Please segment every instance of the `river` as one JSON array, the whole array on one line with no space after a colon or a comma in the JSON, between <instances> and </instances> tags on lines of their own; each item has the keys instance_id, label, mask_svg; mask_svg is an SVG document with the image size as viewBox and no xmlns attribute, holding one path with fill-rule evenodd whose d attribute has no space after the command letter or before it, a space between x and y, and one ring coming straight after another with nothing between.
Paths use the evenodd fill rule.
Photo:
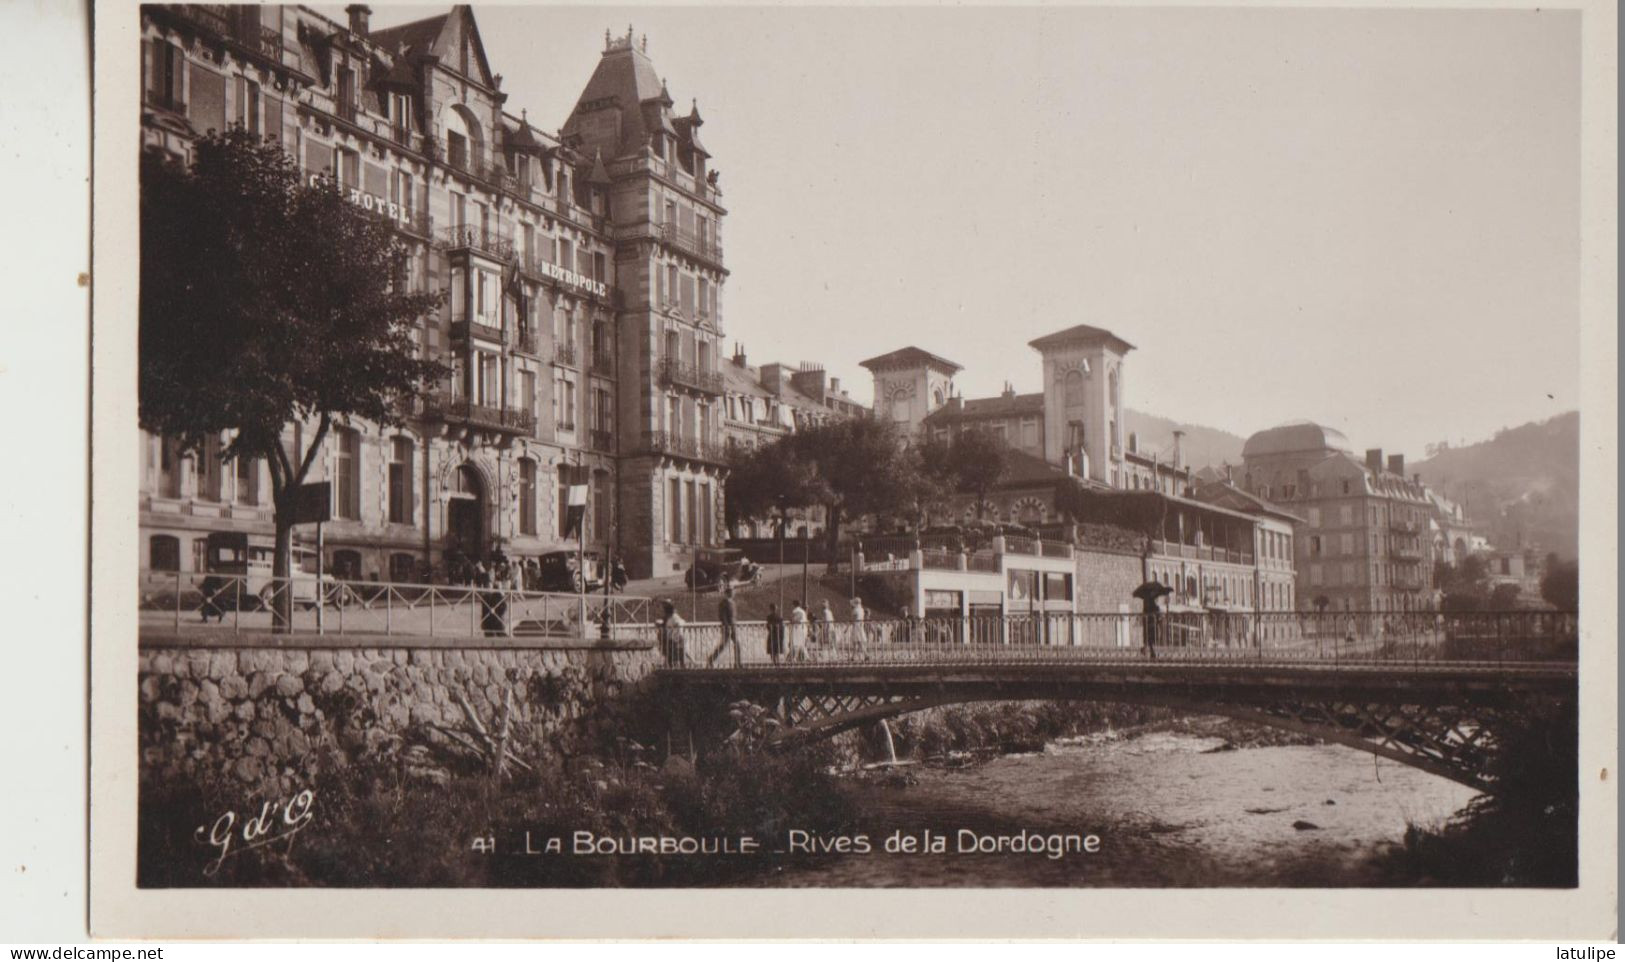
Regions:
<instances>
[{"instance_id":1,"label":"river","mask_svg":"<svg viewBox=\"0 0 1625 962\"><path fill-rule=\"evenodd\" d=\"M1236 728L1218 720L1195 718L1184 723L1061 739L1038 752L997 757L964 767L915 766L857 787L864 816L852 834L867 836L870 853L801 855L782 864L760 881L766 885L851 887L1002 886L1351 886L1383 884L1372 857L1401 842L1408 822L1436 827L1464 805L1475 793L1463 786L1341 745L1250 745ZM1022 833L1095 835L1097 852L1071 851L1061 857L1005 851L993 854L958 853L961 828L980 836L1013 837ZM943 840L946 853L888 854L885 840L900 831L922 840L927 829Z\"/></svg>"}]
</instances>

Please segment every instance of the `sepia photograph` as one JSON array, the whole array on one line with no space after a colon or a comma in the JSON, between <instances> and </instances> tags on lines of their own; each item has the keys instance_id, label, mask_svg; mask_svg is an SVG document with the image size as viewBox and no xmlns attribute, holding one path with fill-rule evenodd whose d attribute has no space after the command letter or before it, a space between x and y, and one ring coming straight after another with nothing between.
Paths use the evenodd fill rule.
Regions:
<instances>
[{"instance_id":1,"label":"sepia photograph","mask_svg":"<svg viewBox=\"0 0 1625 962\"><path fill-rule=\"evenodd\" d=\"M98 8L98 98L98 212L126 227L116 391L123 407L96 422L122 485L92 535L124 582L93 605L119 651L118 694L91 762L120 772L133 807L115 814L133 904L168 893L327 890L955 890L1405 890L1416 914L1468 889L1575 895L1586 851L1615 853L1612 828L1583 845L1581 681L1595 670L1612 719L1614 644L1582 621L1583 530L1615 515L1582 496L1582 439L1613 456L1611 393L1596 437L1584 335L1585 10L1223 7L683 7L147 4ZM1589 590L1612 626L1613 584Z\"/></svg>"}]
</instances>

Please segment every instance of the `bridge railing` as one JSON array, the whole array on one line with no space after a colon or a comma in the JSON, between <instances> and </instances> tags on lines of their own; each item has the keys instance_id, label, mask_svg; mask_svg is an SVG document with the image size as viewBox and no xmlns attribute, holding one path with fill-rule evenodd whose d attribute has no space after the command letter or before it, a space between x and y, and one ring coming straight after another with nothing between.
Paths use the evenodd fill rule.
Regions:
<instances>
[{"instance_id":1,"label":"bridge railing","mask_svg":"<svg viewBox=\"0 0 1625 962\"><path fill-rule=\"evenodd\" d=\"M655 626L668 667L685 669L839 664L956 665L1038 662L1149 661L1346 665L1462 662L1574 661L1577 649L1577 619L1572 612L1477 612L1468 614L1343 612L1339 614L1195 612L1148 615L1132 613L1045 613L796 624L770 629L763 621L737 622L730 635L717 623L687 623L672 629Z\"/></svg>"},{"instance_id":2,"label":"bridge railing","mask_svg":"<svg viewBox=\"0 0 1625 962\"><path fill-rule=\"evenodd\" d=\"M305 574L284 578L190 572L142 571L139 592L140 625L177 631L206 629L236 633L264 633L460 637L592 637L634 641L653 640L654 600L637 596L544 592L492 587L342 580Z\"/></svg>"}]
</instances>

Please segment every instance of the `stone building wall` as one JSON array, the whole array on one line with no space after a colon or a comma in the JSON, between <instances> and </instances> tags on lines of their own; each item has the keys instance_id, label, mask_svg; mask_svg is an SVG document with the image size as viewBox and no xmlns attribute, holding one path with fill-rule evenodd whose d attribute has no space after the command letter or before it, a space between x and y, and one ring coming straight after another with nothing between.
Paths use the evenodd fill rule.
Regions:
<instances>
[{"instance_id":1,"label":"stone building wall","mask_svg":"<svg viewBox=\"0 0 1625 962\"><path fill-rule=\"evenodd\" d=\"M460 695L490 730L500 718L506 692L511 692L510 746L521 758L597 709L631 697L659 659L653 647L641 642L507 642L485 646L469 641L379 639L378 646L322 645L301 637L301 647L277 647L272 637L144 639L139 656L139 727L143 778L220 777L241 781L248 790L294 791L320 754L334 751L349 758L398 738L406 745L445 742L444 728L467 732L472 726L458 700Z\"/></svg>"},{"instance_id":2,"label":"stone building wall","mask_svg":"<svg viewBox=\"0 0 1625 962\"><path fill-rule=\"evenodd\" d=\"M1141 607L1131 593L1144 581L1141 558L1134 554L1080 546L1075 548L1074 556L1077 569L1075 606L1077 611L1091 613L1101 612L1138 611Z\"/></svg>"}]
</instances>

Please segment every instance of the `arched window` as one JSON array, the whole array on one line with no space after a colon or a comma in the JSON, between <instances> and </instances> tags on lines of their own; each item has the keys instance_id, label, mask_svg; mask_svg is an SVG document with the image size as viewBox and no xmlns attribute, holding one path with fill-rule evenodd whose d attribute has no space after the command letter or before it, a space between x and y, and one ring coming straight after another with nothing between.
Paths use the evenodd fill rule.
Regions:
<instances>
[{"instance_id":1,"label":"arched window","mask_svg":"<svg viewBox=\"0 0 1625 962\"><path fill-rule=\"evenodd\" d=\"M180 567L180 551L178 538L170 535L153 535L149 542L149 566L152 570L163 571L178 571Z\"/></svg>"},{"instance_id":2,"label":"arched window","mask_svg":"<svg viewBox=\"0 0 1625 962\"><path fill-rule=\"evenodd\" d=\"M1063 404L1068 407L1082 407L1085 403L1084 373L1080 370L1074 369L1067 372L1063 379Z\"/></svg>"},{"instance_id":3,"label":"arched window","mask_svg":"<svg viewBox=\"0 0 1625 962\"><path fill-rule=\"evenodd\" d=\"M933 402L933 408L942 407L945 402L944 394L941 388L939 387L934 389L932 394Z\"/></svg>"}]
</instances>

